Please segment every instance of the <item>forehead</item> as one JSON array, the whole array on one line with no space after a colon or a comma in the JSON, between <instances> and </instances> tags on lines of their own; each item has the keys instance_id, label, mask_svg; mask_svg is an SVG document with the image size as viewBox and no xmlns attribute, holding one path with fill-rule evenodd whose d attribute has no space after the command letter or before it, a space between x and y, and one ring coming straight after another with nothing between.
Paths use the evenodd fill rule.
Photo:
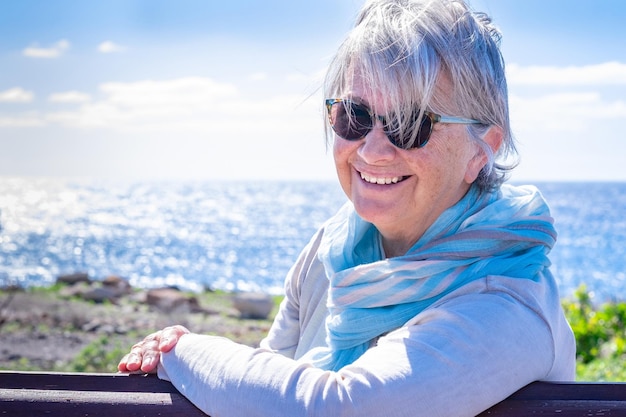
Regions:
<instances>
[{"instance_id":1,"label":"forehead","mask_svg":"<svg viewBox=\"0 0 626 417\"><path fill-rule=\"evenodd\" d=\"M360 71L353 71L345 75L344 86L341 97L350 98L355 101L367 105L376 113L383 114L393 111L402 111L414 109L418 107L433 111L447 111L454 107L454 89L450 77L445 71L440 72L433 85L421 88L419 82L394 82L394 80L379 80L374 77L365 75ZM409 77L414 79L420 75L414 74Z\"/></svg>"},{"instance_id":2,"label":"forehead","mask_svg":"<svg viewBox=\"0 0 626 417\"><path fill-rule=\"evenodd\" d=\"M377 111L376 106L384 105L386 93L381 90L373 87L361 77L356 76L351 79L351 82L346 83L345 90L341 93L342 97L349 98L356 102L367 105L375 111Z\"/></svg>"}]
</instances>

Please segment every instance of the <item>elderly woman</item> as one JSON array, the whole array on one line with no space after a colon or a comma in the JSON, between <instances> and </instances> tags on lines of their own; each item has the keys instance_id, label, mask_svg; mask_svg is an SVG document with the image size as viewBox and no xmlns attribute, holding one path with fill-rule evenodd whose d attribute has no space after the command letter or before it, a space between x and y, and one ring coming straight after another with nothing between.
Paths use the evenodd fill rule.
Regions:
<instances>
[{"instance_id":1,"label":"elderly woman","mask_svg":"<svg viewBox=\"0 0 626 417\"><path fill-rule=\"evenodd\" d=\"M181 326L170 327L139 342L119 364L120 371L158 371L203 411L214 416L314 415L319 416L471 416L485 410L534 380L571 380L574 376L575 342L562 312L556 284L549 270L548 254L557 237L546 203L535 188L502 185L508 169L501 161L515 152L509 124L506 84L498 34L486 15L471 12L462 0L373 0L366 4L331 64L325 87L328 124L334 133L333 150L339 181L350 201L315 234L286 277L285 297L271 330L257 350L222 338L190 334Z\"/></svg>"}]
</instances>

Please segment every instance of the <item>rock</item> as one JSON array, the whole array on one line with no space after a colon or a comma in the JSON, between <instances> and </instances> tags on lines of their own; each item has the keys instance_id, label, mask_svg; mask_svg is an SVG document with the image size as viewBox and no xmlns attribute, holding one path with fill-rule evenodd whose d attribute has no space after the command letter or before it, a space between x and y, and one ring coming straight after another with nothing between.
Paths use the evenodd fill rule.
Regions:
<instances>
[{"instance_id":1,"label":"rock","mask_svg":"<svg viewBox=\"0 0 626 417\"><path fill-rule=\"evenodd\" d=\"M198 310L199 306L197 298L193 296L187 295L176 289L172 288L159 288L149 290L146 295L146 303L161 310L169 312L176 310L182 312L190 312Z\"/></svg>"},{"instance_id":2,"label":"rock","mask_svg":"<svg viewBox=\"0 0 626 417\"><path fill-rule=\"evenodd\" d=\"M89 277L87 273L81 272L76 273L68 274L58 276L56 282L62 284L70 285L74 285L78 283L87 283L87 284L91 283L91 279Z\"/></svg>"},{"instance_id":3,"label":"rock","mask_svg":"<svg viewBox=\"0 0 626 417\"><path fill-rule=\"evenodd\" d=\"M64 297L78 297L88 301L92 301L98 303L109 301L115 303L119 298L132 292L132 288L128 282L122 278L117 276L111 276L107 277L102 281L92 281L86 273L77 273L73 274L63 275L57 278L57 282L67 284L65 287L60 290L60 294Z\"/></svg>"},{"instance_id":4,"label":"rock","mask_svg":"<svg viewBox=\"0 0 626 417\"><path fill-rule=\"evenodd\" d=\"M106 301L115 302L119 296L119 293L114 289L106 287L91 286L80 294L80 297L88 301L92 301L98 303L102 303Z\"/></svg>"},{"instance_id":5,"label":"rock","mask_svg":"<svg viewBox=\"0 0 626 417\"><path fill-rule=\"evenodd\" d=\"M88 291L91 287L90 283L78 282L78 283L70 285L64 287L59 290L59 295L64 298L79 297L80 299L84 293Z\"/></svg>"},{"instance_id":6,"label":"rock","mask_svg":"<svg viewBox=\"0 0 626 417\"><path fill-rule=\"evenodd\" d=\"M132 287L127 280L121 277L115 275L111 275L106 277L102 282L103 287L111 290L115 292L118 296L127 295L132 293Z\"/></svg>"},{"instance_id":7,"label":"rock","mask_svg":"<svg viewBox=\"0 0 626 417\"><path fill-rule=\"evenodd\" d=\"M274 306L273 298L269 295L261 293L242 293L234 296L233 299L233 305L240 313L240 318L259 319L267 319Z\"/></svg>"},{"instance_id":8,"label":"rock","mask_svg":"<svg viewBox=\"0 0 626 417\"><path fill-rule=\"evenodd\" d=\"M102 303L108 301L115 304L119 298L122 295L118 289L103 286L100 282L93 282L89 284L82 282L77 283L77 284L65 287L60 290L58 294L65 298L77 297L87 301L90 301L98 303Z\"/></svg>"},{"instance_id":9,"label":"rock","mask_svg":"<svg viewBox=\"0 0 626 417\"><path fill-rule=\"evenodd\" d=\"M95 319L89 322L84 324L82 327L82 331L87 332L96 332L101 326L101 324L99 320Z\"/></svg>"}]
</instances>

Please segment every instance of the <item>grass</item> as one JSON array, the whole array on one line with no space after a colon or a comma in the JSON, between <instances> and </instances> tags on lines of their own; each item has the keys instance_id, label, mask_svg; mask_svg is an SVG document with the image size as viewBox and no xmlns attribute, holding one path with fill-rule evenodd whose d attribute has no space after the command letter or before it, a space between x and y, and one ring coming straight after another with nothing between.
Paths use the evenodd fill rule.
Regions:
<instances>
[{"instance_id":1,"label":"grass","mask_svg":"<svg viewBox=\"0 0 626 417\"><path fill-rule=\"evenodd\" d=\"M0 291L0 332L5 340L17 340L28 345L27 340L44 339L46 348L64 350L62 344L69 338L77 338L81 343L73 349L80 349L74 354L66 354L71 360L48 354L45 358L30 354L24 349L9 357L5 355L0 368L22 371L83 372L115 372L119 359L130 350L131 346L149 334L170 325L182 324L194 332L228 337L239 343L256 346L267 333L281 298L275 298L274 310L267 320L241 319L232 306L232 294L220 291L192 294L207 311L191 313L187 310L163 312L135 300L131 297L123 297L118 304L89 302L78 298L64 299L61 294L62 286L29 289L24 293L12 293ZM107 330L85 330L93 320L113 325ZM125 331L117 331L121 324Z\"/></svg>"},{"instance_id":2,"label":"grass","mask_svg":"<svg viewBox=\"0 0 626 417\"><path fill-rule=\"evenodd\" d=\"M217 291L195 294L200 304L214 310L215 314L201 314L175 313L162 317L153 315L146 305L135 305L133 309L149 318L145 327L130 329L124 334L109 334L95 335L70 362L57 362L43 369L23 358L19 358L10 365L12 370L32 370L82 372L115 372L117 363L133 344L149 333L171 324L183 324L195 332L223 336L254 347L266 333L282 299L279 295L275 299L275 307L268 320L252 320L242 319L233 314L230 293ZM579 288L571 299L562 301L563 309L576 337L577 345L577 379L583 381L626 381L626 302L613 302L596 305L584 286ZM32 325L28 329L35 333L44 333L52 331L81 332L79 320L81 310L104 316L118 313L120 305L104 304L95 305L79 299L73 299L71 304L79 307L69 315L71 319L63 321L53 321L55 311L50 311L46 319ZM48 303L58 298L59 286L29 289ZM1 324L3 335L24 330L24 325L18 322L8 321Z\"/></svg>"}]
</instances>

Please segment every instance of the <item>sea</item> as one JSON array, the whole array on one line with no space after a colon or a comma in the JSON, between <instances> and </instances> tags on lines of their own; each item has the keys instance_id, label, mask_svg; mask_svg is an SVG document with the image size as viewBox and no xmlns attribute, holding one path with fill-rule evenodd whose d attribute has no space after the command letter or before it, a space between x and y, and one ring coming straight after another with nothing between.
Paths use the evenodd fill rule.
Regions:
<instances>
[{"instance_id":1,"label":"sea","mask_svg":"<svg viewBox=\"0 0 626 417\"><path fill-rule=\"evenodd\" d=\"M24 287L53 285L59 275L85 271L95 281L114 274L126 278L134 287L147 288L174 286L189 291L219 290L264 292L270 294L282 294L285 275L318 227L347 200L338 185L331 181L278 181L152 181L126 182L110 180L18 177L0 177L0 287L16 285ZM585 287L597 302L626 300L626 182L540 182L535 184L550 204L559 236L551 255L552 267L563 298L571 297L578 288Z\"/></svg>"}]
</instances>

